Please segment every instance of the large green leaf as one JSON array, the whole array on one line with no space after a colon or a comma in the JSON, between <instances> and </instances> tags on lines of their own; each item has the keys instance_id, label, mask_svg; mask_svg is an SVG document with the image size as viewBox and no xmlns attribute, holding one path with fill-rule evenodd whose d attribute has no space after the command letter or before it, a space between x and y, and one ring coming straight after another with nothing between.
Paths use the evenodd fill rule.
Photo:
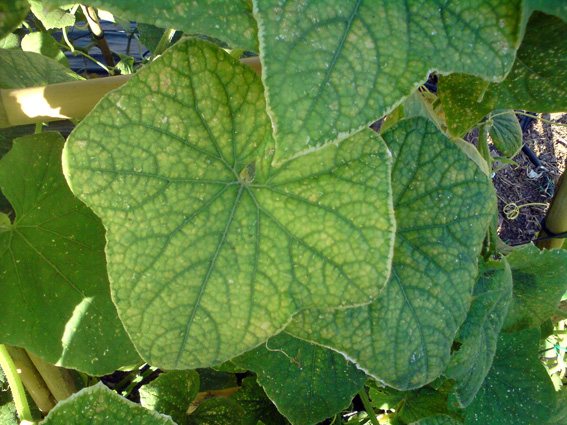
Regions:
<instances>
[{"instance_id":1,"label":"large green leaf","mask_svg":"<svg viewBox=\"0 0 567 425\"><path fill-rule=\"evenodd\" d=\"M464 411L466 425L485 425L489 424L508 425L524 425L545 424L552 415L556 405L556 395L554 387L545 368L538 357L539 330L533 329L509 334L501 333L498 339L498 349L491 369L483 385L474 400Z\"/></svg>"},{"instance_id":2,"label":"large green leaf","mask_svg":"<svg viewBox=\"0 0 567 425\"><path fill-rule=\"evenodd\" d=\"M123 87L109 94L72 133L64 151L64 169L73 191L99 214L107 230L107 256L114 300L126 328L139 352L150 363L168 369L213 366L255 347L284 327L294 313L305 307L337 307L367 304L376 298L389 276L394 223L391 204L389 155L381 138L368 129L342 144L288 163L277 169L270 166L274 150L269 119L266 114L261 81L253 71L212 44L193 38L174 45L164 56L142 70Z\"/></svg>"},{"instance_id":3,"label":"large green leaf","mask_svg":"<svg viewBox=\"0 0 567 425\"><path fill-rule=\"evenodd\" d=\"M29 10L29 4L27 0L0 0L0 39L3 38L14 30L25 18Z\"/></svg>"},{"instance_id":4,"label":"large green leaf","mask_svg":"<svg viewBox=\"0 0 567 425\"><path fill-rule=\"evenodd\" d=\"M252 5L251 0L104 0L91 0L88 4L110 11L115 14L130 19L155 25L162 28L174 28L190 34L202 33L225 41L233 47L243 48L254 51L258 51L257 26L252 14ZM64 5L69 4L69 0L46 0L43 2L55 5Z\"/></svg>"},{"instance_id":5,"label":"large green leaf","mask_svg":"<svg viewBox=\"0 0 567 425\"><path fill-rule=\"evenodd\" d=\"M521 250L515 251L507 257L512 269L514 285L512 303L502 329L507 332L538 327L546 320L550 318L567 290L567 251L559 249L539 251L534 245L529 245Z\"/></svg>"},{"instance_id":6,"label":"large green leaf","mask_svg":"<svg viewBox=\"0 0 567 425\"><path fill-rule=\"evenodd\" d=\"M392 109L426 80L431 71L468 73L494 81L504 78L512 64L519 41L521 18L521 0L462 0L452 1L420 0L392 1L332 0L323 2L316 0L285 2L278 0L254 0L254 13L258 22L261 58L268 105L278 145L277 162L334 141L341 140L366 126Z\"/></svg>"},{"instance_id":7,"label":"large green leaf","mask_svg":"<svg viewBox=\"0 0 567 425\"><path fill-rule=\"evenodd\" d=\"M18 49L0 49L0 88L5 89L11 89L43 86L53 84L79 80L83 78L51 58L46 57L38 53L29 52L25 52Z\"/></svg>"},{"instance_id":8,"label":"large green leaf","mask_svg":"<svg viewBox=\"0 0 567 425\"><path fill-rule=\"evenodd\" d=\"M420 420L415 423L410 425L461 425L462 422L450 416L443 414L432 416Z\"/></svg>"},{"instance_id":9,"label":"large green leaf","mask_svg":"<svg viewBox=\"0 0 567 425\"><path fill-rule=\"evenodd\" d=\"M242 386L232 397L242 408L244 412L244 416L242 417L243 425L257 425L259 421L271 425L285 425L289 423L278 411L275 406L266 394L262 388L257 382L256 377L250 376L243 379Z\"/></svg>"},{"instance_id":10,"label":"large green leaf","mask_svg":"<svg viewBox=\"0 0 567 425\"><path fill-rule=\"evenodd\" d=\"M384 291L376 301L368 306L335 312L313 311L298 314L287 330L293 334L338 350L380 381L399 389L417 388L437 378L447 365L453 340L459 326L465 319L477 273L477 258L486 229L495 209L495 198L490 180L455 144L438 132L434 124L424 118L413 118L401 121L383 134L394 158L392 181L397 182L393 187L397 228L392 275Z\"/></svg>"},{"instance_id":11,"label":"large green leaf","mask_svg":"<svg viewBox=\"0 0 567 425\"><path fill-rule=\"evenodd\" d=\"M503 109L522 109L537 112L559 112L567 109L567 45L559 41L567 39L567 23L556 17L537 12L533 14L529 22L523 42L518 51L515 63L506 79L500 84L484 84L479 78L458 74L439 78L439 94L450 132L457 136L462 135L491 111Z\"/></svg>"},{"instance_id":12,"label":"large green leaf","mask_svg":"<svg viewBox=\"0 0 567 425\"><path fill-rule=\"evenodd\" d=\"M146 409L120 396L106 387L101 382L93 386L85 388L67 399L59 403L55 407L41 423L43 425L81 425L85 424L94 425L123 424L150 425L175 425L171 418Z\"/></svg>"},{"instance_id":13,"label":"large green leaf","mask_svg":"<svg viewBox=\"0 0 567 425\"><path fill-rule=\"evenodd\" d=\"M186 371L170 371L163 374L148 384L139 389L141 405L154 411L171 416L176 423L183 424L186 418L186 413L192 402L196 397L199 390L199 374L193 370Z\"/></svg>"},{"instance_id":14,"label":"large green leaf","mask_svg":"<svg viewBox=\"0 0 567 425\"><path fill-rule=\"evenodd\" d=\"M516 116L513 110L507 111L496 111L489 117L492 124L489 128L489 133L495 147L506 157L511 158L515 156L521 150L523 137L522 133L522 129Z\"/></svg>"},{"instance_id":15,"label":"large green leaf","mask_svg":"<svg viewBox=\"0 0 567 425\"><path fill-rule=\"evenodd\" d=\"M0 318L0 341L25 348L51 363L78 369L88 373L102 375L124 365L133 363L138 357L118 318L115 307L111 302L104 253L104 230L98 218L70 192L61 170L61 154L64 140L58 133L47 132L17 139L12 149L0 162L0 187L14 208L16 215L13 225L0 227L0 259L2 314Z\"/></svg>"},{"instance_id":16,"label":"large green leaf","mask_svg":"<svg viewBox=\"0 0 567 425\"><path fill-rule=\"evenodd\" d=\"M474 297L466 319L459 331L456 340L460 345L459 350L453 353L448 367L444 375L457 381L454 393L461 408L469 405L482 385L486 376L490 370L497 347L497 340L512 299L512 273L506 260L500 261L491 261L481 266L481 273L474 289Z\"/></svg>"},{"instance_id":17,"label":"large green leaf","mask_svg":"<svg viewBox=\"0 0 567 425\"><path fill-rule=\"evenodd\" d=\"M282 414L294 425L307 425L316 424L323 420L332 416L348 406L354 396L363 386L367 376L340 355L330 350L293 337L284 332L268 340L264 345L233 360L234 363L257 373L259 384L263 386L268 396L274 403Z\"/></svg>"}]
</instances>

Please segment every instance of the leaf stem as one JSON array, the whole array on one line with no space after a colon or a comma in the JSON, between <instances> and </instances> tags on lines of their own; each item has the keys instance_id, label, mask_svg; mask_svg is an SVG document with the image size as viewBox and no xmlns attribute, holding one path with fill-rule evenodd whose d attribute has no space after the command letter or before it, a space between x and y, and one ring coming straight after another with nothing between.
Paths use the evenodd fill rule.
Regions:
<instances>
[{"instance_id":1,"label":"leaf stem","mask_svg":"<svg viewBox=\"0 0 567 425\"><path fill-rule=\"evenodd\" d=\"M380 425L367 394L365 388L362 388L358 393L359 396L363 404L365 409L369 416L370 422L371 420L372 425Z\"/></svg>"},{"instance_id":2,"label":"leaf stem","mask_svg":"<svg viewBox=\"0 0 567 425\"><path fill-rule=\"evenodd\" d=\"M33 419L24 388L16 367L11 357L6 349L5 345L0 344L0 365L3 369L10 386L17 412L21 421L28 421L32 423Z\"/></svg>"},{"instance_id":3,"label":"leaf stem","mask_svg":"<svg viewBox=\"0 0 567 425\"><path fill-rule=\"evenodd\" d=\"M166 50L170 43L176 31L177 30L169 28L165 30L154 52L153 53L153 57L155 58L162 54Z\"/></svg>"},{"instance_id":4,"label":"leaf stem","mask_svg":"<svg viewBox=\"0 0 567 425\"><path fill-rule=\"evenodd\" d=\"M491 169L492 159L488 144L488 125L484 122L479 125L478 147L478 151Z\"/></svg>"},{"instance_id":5,"label":"leaf stem","mask_svg":"<svg viewBox=\"0 0 567 425\"><path fill-rule=\"evenodd\" d=\"M519 111L513 111L514 113L518 115L527 116L532 118L546 123L552 125L560 126L563 127L567 127L567 124L560 123L552 121L542 118L539 115L535 116L531 114ZM490 118L499 117L497 116L505 115L510 113L510 111L504 111L506 112L502 112L492 115L490 115Z\"/></svg>"}]
</instances>

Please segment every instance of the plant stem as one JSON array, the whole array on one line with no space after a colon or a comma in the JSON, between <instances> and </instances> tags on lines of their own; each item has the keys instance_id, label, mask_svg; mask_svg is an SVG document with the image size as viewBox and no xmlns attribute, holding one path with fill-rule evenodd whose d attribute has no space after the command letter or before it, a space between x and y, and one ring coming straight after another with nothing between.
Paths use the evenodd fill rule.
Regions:
<instances>
[{"instance_id":1,"label":"plant stem","mask_svg":"<svg viewBox=\"0 0 567 425\"><path fill-rule=\"evenodd\" d=\"M153 53L153 57L155 58L162 54L166 50L170 43L176 31L175 29L166 29L163 34L154 52Z\"/></svg>"},{"instance_id":2,"label":"plant stem","mask_svg":"<svg viewBox=\"0 0 567 425\"><path fill-rule=\"evenodd\" d=\"M41 375L29 357L25 349L17 347L6 345L6 349L13 361L19 371L19 375L28 393L34 401L41 412L47 414L57 403Z\"/></svg>"},{"instance_id":3,"label":"plant stem","mask_svg":"<svg viewBox=\"0 0 567 425\"><path fill-rule=\"evenodd\" d=\"M555 194L551 202L544 222L547 229L554 234L558 235L567 232L567 181L566 172L563 172L556 186ZM565 239L560 237L556 237L554 238L541 240L536 243L536 246L541 249L545 249L562 248ZM541 237L551 236L543 228L538 236Z\"/></svg>"},{"instance_id":4,"label":"plant stem","mask_svg":"<svg viewBox=\"0 0 567 425\"><path fill-rule=\"evenodd\" d=\"M363 404L365 409L369 416L370 421L374 425L380 425L367 394L365 388L364 388L358 392L358 394Z\"/></svg>"},{"instance_id":5,"label":"plant stem","mask_svg":"<svg viewBox=\"0 0 567 425\"><path fill-rule=\"evenodd\" d=\"M478 145L478 150L481 155L485 160L489 167L489 171L492 167L491 168L492 161L492 157L490 156L490 152L488 144L488 125L485 123L481 123L478 128L479 128Z\"/></svg>"},{"instance_id":6,"label":"plant stem","mask_svg":"<svg viewBox=\"0 0 567 425\"><path fill-rule=\"evenodd\" d=\"M564 127L567 127L567 124L560 123L548 120L543 118L519 111L512 111L517 115L527 116L537 120L538 120L548 124L553 125ZM493 118L498 116L505 115L511 113L508 111L504 112L502 112L497 114L491 115L490 118Z\"/></svg>"},{"instance_id":7,"label":"plant stem","mask_svg":"<svg viewBox=\"0 0 567 425\"><path fill-rule=\"evenodd\" d=\"M5 346L2 344L0 347L0 365L3 369L10 386L17 412L21 421L34 421L29 406L25 392L25 390L15 365Z\"/></svg>"},{"instance_id":8,"label":"plant stem","mask_svg":"<svg viewBox=\"0 0 567 425\"><path fill-rule=\"evenodd\" d=\"M116 66L113 55L109 47L103 31L100 24L96 11L93 6L87 6L81 5L81 8L86 18L91 31L94 36L101 51L105 60L106 64L110 67L114 67Z\"/></svg>"}]
</instances>

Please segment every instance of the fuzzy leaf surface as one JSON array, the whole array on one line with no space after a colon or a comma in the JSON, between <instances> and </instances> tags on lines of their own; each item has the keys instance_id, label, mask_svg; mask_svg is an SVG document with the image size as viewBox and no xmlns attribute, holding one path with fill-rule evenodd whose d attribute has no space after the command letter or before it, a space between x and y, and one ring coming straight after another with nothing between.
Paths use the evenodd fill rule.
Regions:
<instances>
[{"instance_id":1,"label":"fuzzy leaf surface","mask_svg":"<svg viewBox=\"0 0 567 425\"><path fill-rule=\"evenodd\" d=\"M508 111L494 111L495 117L491 118L493 124L489 129L490 136L495 147L506 157L511 158L515 156L522 148L522 130L518 120L513 110Z\"/></svg>"},{"instance_id":2,"label":"fuzzy leaf surface","mask_svg":"<svg viewBox=\"0 0 567 425\"><path fill-rule=\"evenodd\" d=\"M195 39L178 43L131 79L125 86L109 94L73 132L64 151L64 169L72 190L100 216L106 228L108 244L106 250L114 300L129 335L144 359L167 370L214 366L255 347L284 327L298 310L307 307L343 307L367 304L375 299L389 278L395 224L391 206L390 161L384 141L371 130L363 131L338 146L288 162L277 169L271 166L274 149L270 122L265 110L262 83L253 71L212 44Z\"/></svg>"},{"instance_id":3,"label":"fuzzy leaf surface","mask_svg":"<svg viewBox=\"0 0 567 425\"><path fill-rule=\"evenodd\" d=\"M474 400L464 411L466 425L483 425L494 423L501 425L531 425L539 423L546 423L553 413L556 405L556 395L554 387L544 366L538 358L539 336L539 329L529 329L509 334L501 333L498 339L498 349L491 369L484 383Z\"/></svg>"},{"instance_id":4,"label":"fuzzy leaf surface","mask_svg":"<svg viewBox=\"0 0 567 425\"><path fill-rule=\"evenodd\" d=\"M367 306L333 312L312 310L299 313L286 330L292 334L337 350L356 362L367 373L390 386L403 390L421 387L437 378L448 364L451 345L458 328L466 317L477 272L477 257L489 222L495 208L495 197L490 180L454 143L438 132L434 124L424 118L414 118L401 121L382 134L394 158L392 177L397 228L392 275L385 289L375 302Z\"/></svg>"},{"instance_id":5,"label":"fuzzy leaf surface","mask_svg":"<svg viewBox=\"0 0 567 425\"><path fill-rule=\"evenodd\" d=\"M456 339L461 345L458 351L453 353L448 367L444 375L457 381L454 393L460 407L467 407L473 400L490 369L496 352L498 336L512 300L512 273L506 260L500 261L490 261L482 265L480 275L474 289L474 296L466 321L462 324Z\"/></svg>"},{"instance_id":6,"label":"fuzzy leaf surface","mask_svg":"<svg viewBox=\"0 0 567 425\"><path fill-rule=\"evenodd\" d=\"M332 416L348 406L355 395L363 386L367 378L364 373L334 351L301 340L284 332L268 340L264 345L232 360L235 364L258 373L258 382L282 414L294 425L314 425Z\"/></svg>"},{"instance_id":7,"label":"fuzzy leaf surface","mask_svg":"<svg viewBox=\"0 0 567 425\"><path fill-rule=\"evenodd\" d=\"M515 251L507 257L511 267L513 276L513 299L503 327L504 331L509 332L538 327L546 320L550 318L567 290L567 251L559 249L539 251L535 246L530 244L521 250Z\"/></svg>"},{"instance_id":8,"label":"fuzzy leaf surface","mask_svg":"<svg viewBox=\"0 0 567 425\"><path fill-rule=\"evenodd\" d=\"M226 42L232 47L258 51L257 25L252 14L252 5L251 0L158 0L91 0L88 4L109 11L116 15L130 19L154 25L161 28L174 28L190 34L203 34L220 39ZM69 4L69 0L45 0L44 3L61 6Z\"/></svg>"},{"instance_id":9,"label":"fuzzy leaf surface","mask_svg":"<svg viewBox=\"0 0 567 425\"><path fill-rule=\"evenodd\" d=\"M47 85L73 81L84 79L53 59L44 56L38 53L30 52L25 52L18 49L0 49L0 88L5 89L11 89L43 86Z\"/></svg>"},{"instance_id":10,"label":"fuzzy leaf surface","mask_svg":"<svg viewBox=\"0 0 567 425\"><path fill-rule=\"evenodd\" d=\"M104 251L104 230L98 218L81 202L74 197L67 185L61 170L61 155L64 139L57 133L45 132L16 140L12 149L0 162L0 188L15 210L14 223L0 232L0 298L3 302L0 324L0 342L25 348L50 363L77 369L95 375L102 375L136 361L138 357L118 318L116 310L111 300Z\"/></svg>"},{"instance_id":11,"label":"fuzzy leaf surface","mask_svg":"<svg viewBox=\"0 0 567 425\"><path fill-rule=\"evenodd\" d=\"M191 403L195 398L199 390L199 374L193 370L180 371L174 370L162 374L157 378L148 384L139 389L141 405L150 410L171 416L174 421L179 424L183 424L186 418L186 413Z\"/></svg>"},{"instance_id":12,"label":"fuzzy leaf surface","mask_svg":"<svg viewBox=\"0 0 567 425\"><path fill-rule=\"evenodd\" d=\"M501 84L487 84L478 78L469 75L455 74L440 78L438 94L442 102L449 131L456 136L461 136L493 110L520 109L543 113L564 111L567 107L567 45L557 41L567 39L567 23L556 17L537 12L530 18L522 44L518 50L516 60L509 74Z\"/></svg>"},{"instance_id":13,"label":"fuzzy leaf surface","mask_svg":"<svg viewBox=\"0 0 567 425\"><path fill-rule=\"evenodd\" d=\"M276 163L334 141L341 140L368 125L392 109L424 82L432 70L467 73L493 81L501 81L511 67L519 41L521 1L517 0L461 0L446 2L427 0L390 1L336 0L322 2L317 0L282 2L278 0L254 0L254 15L258 22L261 58L268 105L278 146Z\"/></svg>"},{"instance_id":14,"label":"fuzzy leaf surface","mask_svg":"<svg viewBox=\"0 0 567 425\"><path fill-rule=\"evenodd\" d=\"M175 425L171 418L146 409L138 404L132 402L110 390L102 382L93 386L85 388L67 399L59 402L41 423L43 425L82 425L87 423L91 425L126 424L147 425Z\"/></svg>"}]
</instances>

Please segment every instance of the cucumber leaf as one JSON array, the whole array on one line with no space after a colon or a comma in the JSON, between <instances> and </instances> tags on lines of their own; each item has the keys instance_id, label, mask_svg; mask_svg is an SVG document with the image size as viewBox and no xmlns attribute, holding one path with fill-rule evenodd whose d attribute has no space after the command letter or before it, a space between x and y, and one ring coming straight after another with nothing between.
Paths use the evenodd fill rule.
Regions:
<instances>
[{"instance_id":1,"label":"cucumber leaf","mask_svg":"<svg viewBox=\"0 0 567 425\"><path fill-rule=\"evenodd\" d=\"M272 425L285 425L289 423L279 412L258 383L256 377L250 376L243 379L241 389L236 392L232 397L244 410L243 425L257 425L259 421Z\"/></svg>"},{"instance_id":2,"label":"cucumber leaf","mask_svg":"<svg viewBox=\"0 0 567 425\"><path fill-rule=\"evenodd\" d=\"M28 52L33 52L42 54L42 55L55 60L62 65L69 68L69 63L67 58L60 48L56 41L51 34L42 32L33 32L24 36L21 42L21 49Z\"/></svg>"},{"instance_id":3,"label":"cucumber leaf","mask_svg":"<svg viewBox=\"0 0 567 425\"><path fill-rule=\"evenodd\" d=\"M366 380L366 375L337 353L328 349L303 341L284 332L268 340L264 345L232 360L234 363L257 373L259 383L282 414L294 425L314 425L348 407L352 399L363 386Z\"/></svg>"},{"instance_id":4,"label":"cucumber leaf","mask_svg":"<svg viewBox=\"0 0 567 425\"><path fill-rule=\"evenodd\" d=\"M141 387L139 391L141 405L153 411L171 416L174 421L179 424L183 424L186 418L186 413L191 403L195 398L199 390L199 375L195 370L179 371L174 370L162 374L157 378L148 384Z\"/></svg>"},{"instance_id":5,"label":"cucumber leaf","mask_svg":"<svg viewBox=\"0 0 567 425\"><path fill-rule=\"evenodd\" d=\"M538 358L539 330L535 329L530 329L509 334L501 333L498 339L498 349L491 369L476 397L473 401L464 411L466 425L485 425L491 423L496 423L500 425L530 425L547 422L554 412L556 405L556 395L554 387L544 366Z\"/></svg>"},{"instance_id":6,"label":"cucumber leaf","mask_svg":"<svg viewBox=\"0 0 567 425\"><path fill-rule=\"evenodd\" d=\"M539 251L534 245L527 245L526 247L510 254L507 258L512 269L513 279L513 299L504 323L503 330L509 332L538 327L545 321L550 318L567 290L567 251L559 249Z\"/></svg>"},{"instance_id":7,"label":"cucumber leaf","mask_svg":"<svg viewBox=\"0 0 567 425\"><path fill-rule=\"evenodd\" d=\"M171 418L149 410L120 396L106 387L101 383L85 388L67 399L60 402L50 412L41 425L78 425L87 423L91 425L124 424L149 425L175 425Z\"/></svg>"},{"instance_id":8,"label":"cucumber leaf","mask_svg":"<svg viewBox=\"0 0 567 425\"><path fill-rule=\"evenodd\" d=\"M100 216L107 230L107 256L114 300L127 331L145 361L168 370L214 366L257 346L284 327L296 312L305 307L343 307L368 304L378 296L390 273L394 228L390 181L390 159L384 141L371 130L361 132L339 146L333 146L313 157L305 156L276 168L272 167L274 145L259 77L248 67L210 43L193 38L174 44L166 53L134 76L126 85L108 95L72 133L64 150L64 169L72 190Z\"/></svg>"},{"instance_id":9,"label":"cucumber leaf","mask_svg":"<svg viewBox=\"0 0 567 425\"><path fill-rule=\"evenodd\" d=\"M18 49L0 49L0 88L5 89L11 89L43 86L47 85L79 80L83 80L83 78L55 60L33 52L25 52Z\"/></svg>"},{"instance_id":10,"label":"cucumber leaf","mask_svg":"<svg viewBox=\"0 0 567 425\"><path fill-rule=\"evenodd\" d=\"M556 41L567 39L567 23L556 17L536 12L530 18L523 41L517 53L517 58L507 78L500 84L485 84L478 78L469 75L453 74L439 79L438 93L442 102L449 131L456 136L461 136L493 110L520 109L543 113L564 111L567 107L567 45Z\"/></svg>"},{"instance_id":11,"label":"cucumber leaf","mask_svg":"<svg viewBox=\"0 0 567 425\"><path fill-rule=\"evenodd\" d=\"M13 147L0 162L0 187L16 211L13 224L4 223L0 228L0 267L1 273L0 298L3 302L0 324L0 342L25 348L50 363L80 370L89 374L103 375L125 365L134 363L138 357L118 318L116 310L111 300L104 251L104 230L98 218L70 192L61 170L61 154L64 140L58 133L46 132L17 139Z\"/></svg>"},{"instance_id":12,"label":"cucumber leaf","mask_svg":"<svg viewBox=\"0 0 567 425\"><path fill-rule=\"evenodd\" d=\"M234 400L214 397L203 401L199 406L192 414L188 416L184 424L187 425L244 425L243 421L244 419L245 413L242 407Z\"/></svg>"},{"instance_id":13,"label":"cucumber leaf","mask_svg":"<svg viewBox=\"0 0 567 425\"><path fill-rule=\"evenodd\" d=\"M510 69L520 40L521 26L521 0L465 0L442 2L432 0L378 1L346 0L286 2L278 0L254 0L254 15L258 21L261 59L269 113L272 119L277 143L276 163L345 138L363 128L393 109L427 79L430 72L436 69L442 73L459 72L473 75L492 81L501 81Z\"/></svg>"},{"instance_id":14,"label":"cucumber leaf","mask_svg":"<svg viewBox=\"0 0 567 425\"><path fill-rule=\"evenodd\" d=\"M522 147L522 140L523 136L521 127L517 118L513 110L507 111L494 111L490 118L492 124L489 128L489 133L495 147L506 157L511 158L518 154Z\"/></svg>"},{"instance_id":15,"label":"cucumber leaf","mask_svg":"<svg viewBox=\"0 0 567 425\"><path fill-rule=\"evenodd\" d=\"M471 294L477 275L477 260L485 233L495 211L496 201L491 181L453 142L441 134L430 120L419 117L400 121L382 134L394 158L392 177L397 228L392 275L384 291L375 302L367 306L332 312L321 310L311 310L299 313L285 331L339 351L376 379L398 389L405 390L421 387L437 378L449 363L451 345L459 326L465 319L471 300Z\"/></svg>"},{"instance_id":16,"label":"cucumber leaf","mask_svg":"<svg viewBox=\"0 0 567 425\"><path fill-rule=\"evenodd\" d=\"M461 327L455 340L460 344L460 348L452 354L450 363L444 375L455 380L456 384L454 394L460 407L464 408L471 403L484 381L491 367L497 347L498 335L502 327L512 299L512 274L508 262L504 259L500 261L492 261L482 264L480 276L474 288L473 299L467 318Z\"/></svg>"},{"instance_id":17,"label":"cucumber leaf","mask_svg":"<svg viewBox=\"0 0 567 425\"><path fill-rule=\"evenodd\" d=\"M252 14L252 5L251 0L209 0L205 1L169 0L161 0L157 2L153 0L91 0L88 4L109 11L116 15L164 28L173 28L183 31L188 34L203 34L217 38L227 42L231 47L258 51L257 26ZM45 0L43 3L62 6L68 4L69 0Z\"/></svg>"},{"instance_id":18,"label":"cucumber leaf","mask_svg":"<svg viewBox=\"0 0 567 425\"><path fill-rule=\"evenodd\" d=\"M20 25L25 18L30 8L27 0L0 0L0 39L4 38Z\"/></svg>"}]
</instances>

